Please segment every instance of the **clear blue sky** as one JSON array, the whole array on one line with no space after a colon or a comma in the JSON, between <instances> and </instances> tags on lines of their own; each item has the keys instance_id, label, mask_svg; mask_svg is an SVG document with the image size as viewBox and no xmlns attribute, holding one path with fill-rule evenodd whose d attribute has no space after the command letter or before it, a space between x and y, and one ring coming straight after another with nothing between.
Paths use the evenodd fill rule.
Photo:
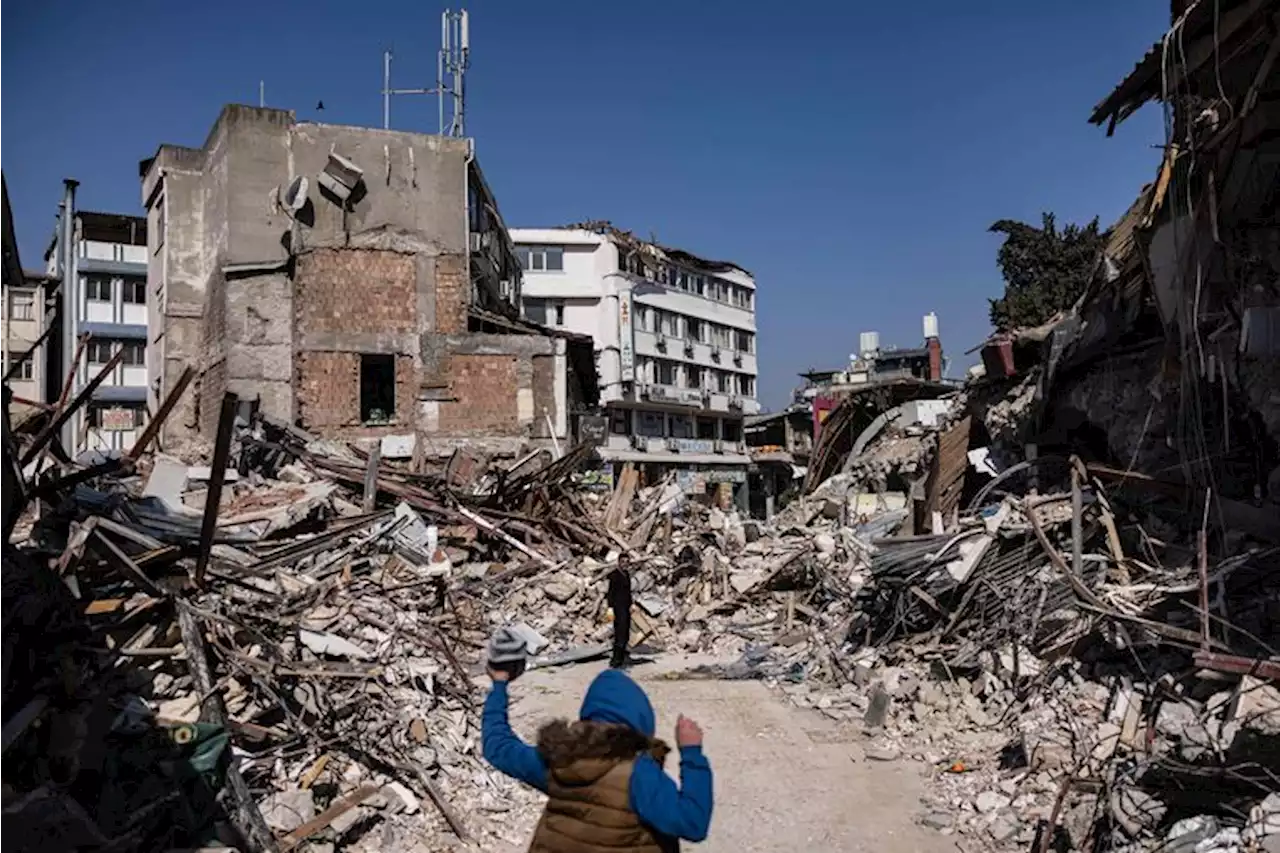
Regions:
<instances>
[{"instance_id":1,"label":"clear blue sky","mask_svg":"<svg viewBox=\"0 0 1280 853\"><path fill-rule=\"evenodd\" d=\"M842 364L863 330L879 330L884 344L918 345L923 313L938 312L943 343L960 368L987 331L987 300L1003 287L994 259L1000 241L985 228L1000 217L1037 221L1041 210L1054 210L1062 222L1117 218L1154 172L1163 132L1158 109L1143 110L1109 138L1086 117L1167 26L1168 0L887 4L856 2L622 2L481 0L471 5L473 54L467 127L509 225L547 225L600 218L705 256L734 260L757 274L762 396L768 406L784 404L800 370ZM258 79L265 79L268 105L296 110L299 118L380 126L381 50L395 49L395 86L432 85L442 6L418 2L62 3L10 3L3 30L3 160L25 264L37 267L57 209L63 176L80 179L83 208L140 213L137 164L164 142L199 146L224 102L257 103ZM435 101L402 97L393 103L393 126L435 132Z\"/></svg>"}]
</instances>

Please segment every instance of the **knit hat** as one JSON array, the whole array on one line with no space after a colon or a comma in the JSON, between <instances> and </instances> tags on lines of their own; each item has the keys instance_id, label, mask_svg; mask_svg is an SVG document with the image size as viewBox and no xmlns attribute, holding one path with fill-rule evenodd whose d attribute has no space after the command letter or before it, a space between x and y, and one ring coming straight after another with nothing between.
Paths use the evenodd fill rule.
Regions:
<instances>
[{"instance_id":1,"label":"knit hat","mask_svg":"<svg viewBox=\"0 0 1280 853\"><path fill-rule=\"evenodd\" d=\"M488 659L492 664L511 663L526 660L528 650L526 638L509 626L503 626L496 631L491 638L488 649Z\"/></svg>"}]
</instances>

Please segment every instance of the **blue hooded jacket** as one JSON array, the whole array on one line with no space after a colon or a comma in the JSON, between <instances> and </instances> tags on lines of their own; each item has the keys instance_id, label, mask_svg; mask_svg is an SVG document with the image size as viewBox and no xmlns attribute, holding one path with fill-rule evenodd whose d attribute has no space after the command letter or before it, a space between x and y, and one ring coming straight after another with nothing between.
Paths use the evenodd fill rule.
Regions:
<instances>
[{"instance_id":1,"label":"blue hooded jacket","mask_svg":"<svg viewBox=\"0 0 1280 853\"><path fill-rule=\"evenodd\" d=\"M641 821L660 834L699 842L707 837L712 810L712 772L700 746L681 747L681 782L679 787L648 754L637 756L630 781L630 806ZM537 749L523 742L511 729L508 718L508 682L495 682L485 702L482 718L482 746L485 759L498 770L545 793L548 788L548 767ZM606 669L594 679L585 696L580 713L580 720L628 726L650 738L655 734L655 716L651 703L641 687L623 672Z\"/></svg>"}]
</instances>

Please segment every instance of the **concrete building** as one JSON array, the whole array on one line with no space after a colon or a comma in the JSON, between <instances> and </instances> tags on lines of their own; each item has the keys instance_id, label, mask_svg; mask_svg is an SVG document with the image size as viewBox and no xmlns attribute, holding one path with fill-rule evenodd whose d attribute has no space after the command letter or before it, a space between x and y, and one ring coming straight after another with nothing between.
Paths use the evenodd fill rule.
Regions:
<instances>
[{"instance_id":1,"label":"concrete building","mask_svg":"<svg viewBox=\"0 0 1280 853\"><path fill-rule=\"evenodd\" d=\"M43 362L43 402L57 400L73 357L80 351L71 390L72 396L98 374L118 351L122 358L94 391L89 404L75 413L65 432L72 455L85 451L120 451L129 449L147 421L147 380L146 351L148 334L147 275L147 224L144 218L131 215L77 210L72 202L73 250L71 277L76 282L68 301L62 283L66 261L63 251L64 231L61 220L66 208L66 201L45 254L47 294L55 306L49 319L60 331L50 337Z\"/></svg>"},{"instance_id":2,"label":"concrete building","mask_svg":"<svg viewBox=\"0 0 1280 853\"><path fill-rule=\"evenodd\" d=\"M594 404L595 381L586 341L538 328L519 317L521 274L515 251L468 140L424 134L302 122L287 110L226 106L200 149L165 145L139 168L150 229L148 291L155 334L148 350L153 405L163 398L189 364L200 371L197 382L164 426L160 440L172 450L203 449L212 439L225 392L258 402L265 414L317 434L354 440L394 436L424 437L426 452L445 454L464 439L489 439L494 452L513 452L530 439L568 439L576 415Z\"/></svg>"},{"instance_id":3,"label":"concrete building","mask_svg":"<svg viewBox=\"0 0 1280 853\"><path fill-rule=\"evenodd\" d=\"M755 281L749 273L735 264L710 260L645 241L601 222L551 229L516 228L511 231L524 269L523 306L527 319L594 338L601 403L605 406L609 425L599 455L615 467L630 461L656 476L673 467L688 490L705 494L709 486L726 482L743 502L749 460L744 448L743 417L758 412L755 301Z\"/></svg>"},{"instance_id":4,"label":"concrete building","mask_svg":"<svg viewBox=\"0 0 1280 853\"><path fill-rule=\"evenodd\" d=\"M15 407L26 407L29 402L42 403L43 364L38 352L23 361L21 357L39 341L46 327L44 281L44 275L23 270L17 243L6 183L0 180L0 189L3 193L3 216L4 248L3 271L3 371L6 377L13 368L13 375L8 382L13 394Z\"/></svg>"}]
</instances>

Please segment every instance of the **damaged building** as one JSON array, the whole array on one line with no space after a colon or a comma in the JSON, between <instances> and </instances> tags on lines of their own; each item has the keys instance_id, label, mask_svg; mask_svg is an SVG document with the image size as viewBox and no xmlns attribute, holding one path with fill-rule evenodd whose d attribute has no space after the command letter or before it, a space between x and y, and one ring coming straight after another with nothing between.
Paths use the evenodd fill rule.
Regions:
<instances>
[{"instance_id":1,"label":"damaged building","mask_svg":"<svg viewBox=\"0 0 1280 853\"><path fill-rule=\"evenodd\" d=\"M424 440L426 453L443 454L463 441L483 441L486 450L511 454L529 440L569 438L577 413L594 404L595 380L590 341L520 319L521 269L498 208L467 139L298 121L291 111L231 105L224 108L201 149L164 145L139 167L149 235L148 308L154 314L147 363L153 408L196 367L195 393L183 395L160 435L166 449L205 450L213 438L224 393L257 402L263 414L321 436L355 440L405 436Z\"/></svg>"}]
</instances>

